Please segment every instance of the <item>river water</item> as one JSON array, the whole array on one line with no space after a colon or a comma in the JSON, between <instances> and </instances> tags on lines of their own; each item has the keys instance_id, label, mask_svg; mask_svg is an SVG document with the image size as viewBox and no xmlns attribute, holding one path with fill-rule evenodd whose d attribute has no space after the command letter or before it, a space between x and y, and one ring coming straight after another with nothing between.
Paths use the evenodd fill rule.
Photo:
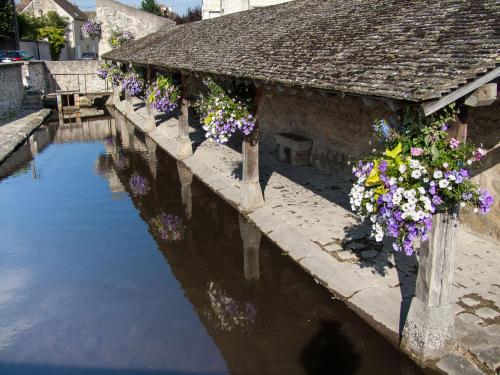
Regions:
<instances>
[{"instance_id":1,"label":"river water","mask_svg":"<svg viewBox=\"0 0 500 375\"><path fill-rule=\"evenodd\" d=\"M337 300L239 215L173 159L116 115L112 118L103 117L77 124L50 124L41 128L0 169L0 374L174 374L178 375L245 374L340 374L421 374L417 369L343 304Z\"/></svg>"}]
</instances>

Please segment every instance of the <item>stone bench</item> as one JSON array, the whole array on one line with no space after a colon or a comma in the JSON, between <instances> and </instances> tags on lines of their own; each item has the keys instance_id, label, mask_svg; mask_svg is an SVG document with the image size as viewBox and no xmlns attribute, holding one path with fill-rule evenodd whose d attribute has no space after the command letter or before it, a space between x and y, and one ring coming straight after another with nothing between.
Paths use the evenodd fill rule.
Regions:
<instances>
[{"instance_id":1,"label":"stone bench","mask_svg":"<svg viewBox=\"0 0 500 375\"><path fill-rule=\"evenodd\" d=\"M309 165L310 155L310 151L312 147L312 140L306 138L292 133L279 133L275 135L276 144L278 144L279 160L283 162L288 162L295 166L305 166Z\"/></svg>"}]
</instances>

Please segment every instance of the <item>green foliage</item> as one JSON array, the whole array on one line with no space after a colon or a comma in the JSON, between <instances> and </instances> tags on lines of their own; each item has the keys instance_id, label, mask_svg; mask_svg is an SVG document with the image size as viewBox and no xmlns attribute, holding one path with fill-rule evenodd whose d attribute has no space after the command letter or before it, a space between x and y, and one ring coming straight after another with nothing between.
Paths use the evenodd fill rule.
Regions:
<instances>
[{"instance_id":1,"label":"green foliage","mask_svg":"<svg viewBox=\"0 0 500 375\"><path fill-rule=\"evenodd\" d=\"M20 38L24 39L37 40L47 38L50 45L51 56L53 60L58 60L62 49L66 44L65 38L69 22L68 17L62 17L54 11L48 11L47 13L39 17L29 15L29 14L22 13L18 15L18 25Z\"/></svg>"},{"instance_id":2,"label":"green foliage","mask_svg":"<svg viewBox=\"0 0 500 375\"><path fill-rule=\"evenodd\" d=\"M161 16L162 14L159 4L154 0L142 0L140 8L142 10L156 15Z\"/></svg>"},{"instance_id":3,"label":"green foliage","mask_svg":"<svg viewBox=\"0 0 500 375\"><path fill-rule=\"evenodd\" d=\"M51 55L53 60L58 60L60 56L61 51L66 44L65 35L65 31L66 30L51 26L47 26L38 30L38 34L40 38L47 38L50 45L50 49Z\"/></svg>"},{"instance_id":4,"label":"green foliage","mask_svg":"<svg viewBox=\"0 0 500 375\"><path fill-rule=\"evenodd\" d=\"M28 14L22 13L18 15L18 21L19 35L21 39L37 40L38 34L38 30L43 27L41 23L41 17L37 17L31 16Z\"/></svg>"},{"instance_id":5,"label":"green foliage","mask_svg":"<svg viewBox=\"0 0 500 375\"><path fill-rule=\"evenodd\" d=\"M0 37L8 37L12 35L14 31L14 8L13 3L9 0L2 0L0 3Z\"/></svg>"}]
</instances>

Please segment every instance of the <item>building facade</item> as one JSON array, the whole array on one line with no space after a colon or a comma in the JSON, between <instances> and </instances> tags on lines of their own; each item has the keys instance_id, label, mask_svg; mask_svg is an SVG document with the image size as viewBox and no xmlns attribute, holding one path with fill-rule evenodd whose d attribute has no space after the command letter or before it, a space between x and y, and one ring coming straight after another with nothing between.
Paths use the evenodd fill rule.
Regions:
<instances>
[{"instance_id":1,"label":"building facade","mask_svg":"<svg viewBox=\"0 0 500 375\"><path fill-rule=\"evenodd\" d=\"M81 28L88 19L87 15L77 7L66 0L32 0L22 4L21 12L36 16L40 16L50 11L55 11L59 16L66 17L69 21L68 30L66 36L67 43L60 56L60 60L72 60L79 59L84 52L91 52L98 53L98 48L99 40L96 38L85 38L81 32Z\"/></svg>"},{"instance_id":2,"label":"building facade","mask_svg":"<svg viewBox=\"0 0 500 375\"><path fill-rule=\"evenodd\" d=\"M215 18L220 16L252 9L262 7L283 3L290 1L291 0L203 0L202 5L202 19L206 19Z\"/></svg>"}]
</instances>

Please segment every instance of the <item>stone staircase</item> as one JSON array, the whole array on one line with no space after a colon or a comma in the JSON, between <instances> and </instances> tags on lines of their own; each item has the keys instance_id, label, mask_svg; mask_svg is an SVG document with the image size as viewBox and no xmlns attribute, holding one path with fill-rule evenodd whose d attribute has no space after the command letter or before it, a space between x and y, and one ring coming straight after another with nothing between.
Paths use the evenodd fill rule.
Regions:
<instances>
[{"instance_id":1,"label":"stone staircase","mask_svg":"<svg viewBox=\"0 0 500 375\"><path fill-rule=\"evenodd\" d=\"M34 109L38 110L42 108L42 93L40 90L28 89L25 92L25 94L21 108L24 110L34 110Z\"/></svg>"}]
</instances>

